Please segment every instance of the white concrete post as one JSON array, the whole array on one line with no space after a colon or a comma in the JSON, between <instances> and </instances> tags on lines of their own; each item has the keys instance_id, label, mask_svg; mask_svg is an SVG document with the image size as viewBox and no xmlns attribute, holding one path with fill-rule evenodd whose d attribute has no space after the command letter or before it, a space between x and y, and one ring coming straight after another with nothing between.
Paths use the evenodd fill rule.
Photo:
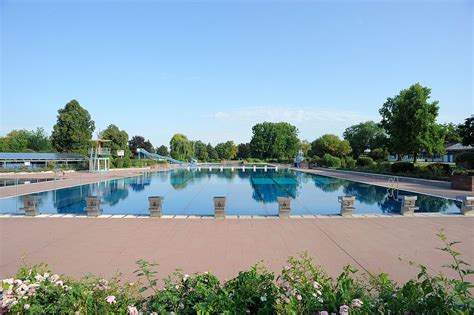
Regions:
<instances>
[{"instance_id":1,"label":"white concrete post","mask_svg":"<svg viewBox=\"0 0 474 315\"><path fill-rule=\"evenodd\" d=\"M461 199L462 203L461 209L461 213L466 216L474 216L474 196L463 196L457 199Z\"/></svg>"},{"instance_id":2,"label":"white concrete post","mask_svg":"<svg viewBox=\"0 0 474 315\"><path fill-rule=\"evenodd\" d=\"M339 203L341 203L341 206L340 215L344 217L352 217L352 214L355 209L354 205L355 203L355 197L351 196L339 196L338 199Z\"/></svg>"},{"instance_id":3,"label":"white concrete post","mask_svg":"<svg viewBox=\"0 0 474 315\"><path fill-rule=\"evenodd\" d=\"M162 205L164 197L162 196L150 196L148 199L149 203L149 207L150 217L161 217L162 213Z\"/></svg>"},{"instance_id":4,"label":"white concrete post","mask_svg":"<svg viewBox=\"0 0 474 315\"><path fill-rule=\"evenodd\" d=\"M84 209L89 217L96 217L101 214L102 211L100 207L100 199L96 196L88 196L90 197L86 197L86 206Z\"/></svg>"},{"instance_id":5,"label":"white concrete post","mask_svg":"<svg viewBox=\"0 0 474 315\"><path fill-rule=\"evenodd\" d=\"M291 206L291 199L286 197L279 197L277 198L279 209L279 218L283 218L285 219L290 218Z\"/></svg>"},{"instance_id":6,"label":"white concrete post","mask_svg":"<svg viewBox=\"0 0 474 315\"><path fill-rule=\"evenodd\" d=\"M417 196L401 196L401 202L402 200L401 207L401 215L406 216L413 216L414 212L419 208L415 206L417 205L416 204Z\"/></svg>"},{"instance_id":7,"label":"white concrete post","mask_svg":"<svg viewBox=\"0 0 474 315\"><path fill-rule=\"evenodd\" d=\"M25 207L19 209L24 211L26 216L35 216L39 214L38 205L38 201L37 197L33 196L25 196L27 197L23 197L22 199L24 206Z\"/></svg>"},{"instance_id":8,"label":"white concrete post","mask_svg":"<svg viewBox=\"0 0 474 315\"><path fill-rule=\"evenodd\" d=\"M213 198L214 202L214 216L216 219L219 218L224 219L225 217L225 211L226 201L226 197L222 196L218 196Z\"/></svg>"}]
</instances>

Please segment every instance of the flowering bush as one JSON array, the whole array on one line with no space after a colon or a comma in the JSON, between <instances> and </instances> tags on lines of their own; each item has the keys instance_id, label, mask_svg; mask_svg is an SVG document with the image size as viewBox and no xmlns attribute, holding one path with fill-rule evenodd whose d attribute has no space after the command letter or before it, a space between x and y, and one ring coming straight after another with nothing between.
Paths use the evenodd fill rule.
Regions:
<instances>
[{"instance_id":1,"label":"flowering bush","mask_svg":"<svg viewBox=\"0 0 474 315\"><path fill-rule=\"evenodd\" d=\"M44 264L21 268L15 278L5 279L1 282L0 314L127 314L131 315L146 314L315 314L323 315L336 314L474 314L474 302L471 295L472 284L465 278L474 273L454 249L455 242L449 242L441 231L438 235L444 245L441 249L452 257L453 263L445 266L458 273L458 277L451 279L439 274L432 277L424 266L409 262L420 270L417 277L400 286L391 280L386 273L358 279L356 270L347 266L335 280L327 275L321 267L316 266L306 254L289 258L288 264L277 278L260 264L221 284L217 278L208 272L188 275L178 271L164 280L163 286L159 287L155 269L157 264L140 260L135 274L145 280L145 284L121 283L117 277L109 280L89 276L80 280L75 280L50 273Z\"/></svg>"}]
</instances>

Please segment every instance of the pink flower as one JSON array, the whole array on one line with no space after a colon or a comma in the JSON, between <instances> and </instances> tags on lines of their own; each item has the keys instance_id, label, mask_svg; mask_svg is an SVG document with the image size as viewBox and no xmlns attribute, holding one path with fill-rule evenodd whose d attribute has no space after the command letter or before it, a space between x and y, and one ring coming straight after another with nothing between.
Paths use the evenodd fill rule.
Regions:
<instances>
[{"instance_id":1,"label":"pink flower","mask_svg":"<svg viewBox=\"0 0 474 315\"><path fill-rule=\"evenodd\" d=\"M340 306L339 313L341 315L349 315L349 306L345 305L341 305L343 306Z\"/></svg>"},{"instance_id":2,"label":"pink flower","mask_svg":"<svg viewBox=\"0 0 474 315\"><path fill-rule=\"evenodd\" d=\"M296 297L298 301L301 301L302 300L302 296L301 295L297 295Z\"/></svg>"},{"instance_id":3,"label":"pink flower","mask_svg":"<svg viewBox=\"0 0 474 315\"><path fill-rule=\"evenodd\" d=\"M319 315L328 315L330 314L326 311L321 311L320 310Z\"/></svg>"},{"instance_id":4,"label":"pink flower","mask_svg":"<svg viewBox=\"0 0 474 315\"><path fill-rule=\"evenodd\" d=\"M139 313L136 307L132 306L128 306L127 308L128 310L128 314L131 315L138 315Z\"/></svg>"},{"instance_id":5,"label":"pink flower","mask_svg":"<svg viewBox=\"0 0 474 315\"><path fill-rule=\"evenodd\" d=\"M31 307L30 306L29 304L25 304L24 306L24 310L27 310Z\"/></svg>"},{"instance_id":6,"label":"pink flower","mask_svg":"<svg viewBox=\"0 0 474 315\"><path fill-rule=\"evenodd\" d=\"M318 282L314 281L313 283L313 287L316 289L320 289L320 286Z\"/></svg>"},{"instance_id":7,"label":"pink flower","mask_svg":"<svg viewBox=\"0 0 474 315\"><path fill-rule=\"evenodd\" d=\"M354 308L361 308L363 304L363 302L359 299L353 299L351 305Z\"/></svg>"},{"instance_id":8,"label":"pink flower","mask_svg":"<svg viewBox=\"0 0 474 315\"><path fill-rule=\"evenodd\" d=\"M115 304L116 302L116 297L112 295L113 296L107 296L106 298L106 302L110 304Z\"/></svg>"}]
</instances>

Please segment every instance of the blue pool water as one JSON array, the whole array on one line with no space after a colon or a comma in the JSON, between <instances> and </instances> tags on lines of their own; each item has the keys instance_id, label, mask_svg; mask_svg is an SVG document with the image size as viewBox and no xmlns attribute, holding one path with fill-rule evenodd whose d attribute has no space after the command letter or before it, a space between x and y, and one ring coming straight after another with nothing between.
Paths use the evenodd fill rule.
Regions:
<instances>
[{"instance_id":1,"label":"blue pool water","mask_svg":"<svg viewBox=\"0 0 474 315\"><path fill-rule=\"evenodd\" d=\"M292 199L291 210L293 214L337 214L341 211L337 196L348 195L356 197L355 213L399 213L401 203L391 196L386 188L344 180L287 170L274 171L252 170L216 170L211 171L204 170L175 170L167 172L148 173L140 176L114 180L33 194L39 198L39 209L41 213L65 213L84 214L85 200L86 196L100 196L104 214L125 214L148 215L148 196L164 196L163 214L176 215L213 215L213 196L227 196L226 213L230 215L278 215L277 197L288 197ZM452 200L417 194L418 198L417 203L420 212L437 212L460 213L460 204ZM21 197L16 197L0 199L0 213L21 213ZM398 190L398 195L415 194Z\"/></svg>"}]
</instances>

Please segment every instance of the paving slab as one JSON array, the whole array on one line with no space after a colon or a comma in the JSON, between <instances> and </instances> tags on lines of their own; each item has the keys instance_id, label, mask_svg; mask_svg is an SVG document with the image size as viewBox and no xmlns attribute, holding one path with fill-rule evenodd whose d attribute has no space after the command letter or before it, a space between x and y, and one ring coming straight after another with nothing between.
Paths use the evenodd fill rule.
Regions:
<instances>
[{"instance_id":1,"label":"paving slab","mask_svg":"<svg viewBox=\"0 0 474 315\"><path fill-rule=\"evenodd\" d=\"M444 229L449 239L463 241L457 247L464 260L474 265L474 217L451 216L437 217L432 216L406 217L398 216L386 217L358 218L326 217L261 220L240 218L236 220L152 219L124 218L109 218L63 217L53 218L0 217L0 277L12 276L20 265L23 255L30 263L47 262L54 272L67 274L77 278L90 273L110 277L121 271L126 280L136 281L132 273L136 268L135 262L140 259L159 262L159 274L163 277L180 267L185 273L212 271L221 279L233 277L240 271L248 268L259 261L263 261L272 271L278 272L285 266L287 257L306 252L333 276L341 272L344 265L351 264L364 273L388 272L396 281L404 281L416 274L417 270L409 265L407 261L415 261L426 265L431 272L447 271L442 265L449 263L449 257L435 248L443 246L436 236L440 229Z\"/></svg>"}]
</instances>

